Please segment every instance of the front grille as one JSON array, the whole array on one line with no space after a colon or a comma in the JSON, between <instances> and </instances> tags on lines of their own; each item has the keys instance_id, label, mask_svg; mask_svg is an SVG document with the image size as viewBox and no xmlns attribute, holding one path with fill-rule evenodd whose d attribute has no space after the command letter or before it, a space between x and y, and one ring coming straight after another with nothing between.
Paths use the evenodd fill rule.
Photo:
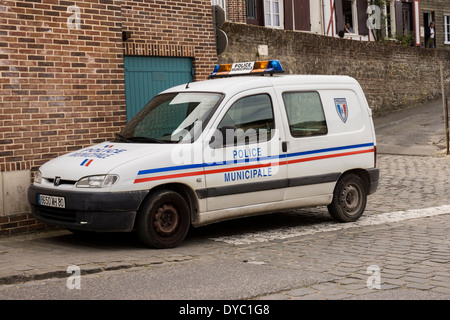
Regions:
<instances>
[{"instance_id":1,"label":"front grille","mask_svg":"<svg viewBox=\"0 0 450 320\"><path fill-rule=\"evenodd\" d=\"M61 179L59 185L66 185L64 184L70 185L74 185L78 182L77 181L67 180ZM55 180L54 178L48 178L47 180L48 182L53 184Z\"/></svg>"},{"instance_id":2,"label":"front grille","mask_svg":"<svg viewBox=\"0 0 450 320\"><path fill-rule=\"evenodd\" d=\"M76 211L74 210L70 210L66 209L56 208L41 206L37 206L36 209L37 209L37 213L44 218L47 219L60 222L76 222Z\"/></svg>"}]
</instances>

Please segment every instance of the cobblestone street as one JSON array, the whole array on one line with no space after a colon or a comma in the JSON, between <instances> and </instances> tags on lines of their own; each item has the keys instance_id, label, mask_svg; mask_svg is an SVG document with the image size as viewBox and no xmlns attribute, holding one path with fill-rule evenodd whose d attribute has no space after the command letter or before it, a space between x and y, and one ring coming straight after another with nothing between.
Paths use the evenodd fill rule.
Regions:
<instances>
[{"instance_id":1,"label":"cobblestone street","mask_svg":"<svg viewBox=\"0 0 450 320\"><path fill-rule=\"evenodd\" d=\"M223 222L191 230L181 246L168 250L152 250L144 247L134 233L90 234L74 234L66 230L54 229L28 234L0 237L0 299L120 299L185 300L212 299L251 300L386 299L450 299L450 187L450 161L442 151L441 108L438 101L387 117L375 119L378 143L378 166L380 170L380 182L377 192L369 196L365 214L355 223L335 223L324 207L277 212L266 215ZM77 267L81 273L81 290L68 290L69 265ZM418 126L426 129L420 139L413 139Z\"/></svg>"},{"instance_id":2,"label":"cobblestone street","mask_svg":"<svg viewBox=\"0 0 450 320\"><path fill-rule=\"evenodd\" d=\"M382 173L379 190L369 198L366 214L396 211L439 206L449 204L450 192L448 187L450 182L450 162L448 158L444 156L429 157L411 156L380 155L378 161L379 167Z\"/></svg>"},{"instance_id":3,"label":"cobblestone street","mask_svg":"<svg viewBox=\"0 0 450 320\"><path fill-rule=\"evenodd\" d=\"M441 156L426 157L414 156L380 155L378 161L382 176L378 192L369 197L366 213L360 220L361 224L339 224L332 221L324 207L290 211L221 223L192 230L184 244L178 248L167 250L150 250L143 247L133 235L121 234L82 236L59 230L35 234L0 238L0 299L43 299L74 299L86 295L94 298L145 299L450 299L450 238L448 231L450 223L448 158ZM172 284L154 279L147 283L141 279L139 284L155 288L135 297L123 288L110 292L95 292L87 285L79 293L64 287L68 275L66 269L70 265L80 266L84 283L141 274L157 276L189 272L191 279L188 284L181 278L171 278ZM383 220L379 223L371 223L391 212L401 220ZM379 289L371 288L369 279L374 274L379 276ZM207 278L211 283L200 291L196 284ZM433 213L423 215L427 210ZM179 286L186 288L180 292Z\"/></svg>"}]
</instances>

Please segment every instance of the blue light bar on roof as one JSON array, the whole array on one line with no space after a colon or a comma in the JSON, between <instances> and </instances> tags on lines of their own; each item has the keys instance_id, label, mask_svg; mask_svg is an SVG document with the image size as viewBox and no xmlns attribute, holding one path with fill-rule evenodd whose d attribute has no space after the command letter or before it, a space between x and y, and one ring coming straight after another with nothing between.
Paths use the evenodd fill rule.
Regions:
<instances>
[{"instance_id":1,"label":"blue light bar on roof","mask_svg":"<svg viewBox=\"0 0 450 320\"><path fill-rule=\"evenodd\" d=\"M281 73L284 72L280 62L277 60L265 60L267 61L246 62L242 62L230 64L226 64L216 65L214 69L213 73L211 73L210 78L226 77L246 75L267 74Z\"/></svg>"}]
</instances>

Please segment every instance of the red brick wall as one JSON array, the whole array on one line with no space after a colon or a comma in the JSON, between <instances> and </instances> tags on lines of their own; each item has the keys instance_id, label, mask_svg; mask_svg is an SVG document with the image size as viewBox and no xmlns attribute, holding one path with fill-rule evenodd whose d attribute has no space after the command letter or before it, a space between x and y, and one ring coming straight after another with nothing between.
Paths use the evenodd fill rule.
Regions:
<instances>
[{"instance_id":1,"label":"red brick wall","mask_svg":"<svg viewBox=\"0 0 450 320\"><path fill-rule=\"evenodd\" d=\"M1 171L35 169L50 159L67 152L111 138L126 121L123 63L123 52L122 31L132 31L132 36L126 43L132 43L157 45L161 49L156 52L140 52L134 51L129 53L169 56L190 56L194 57L195 80L207 79L217 59L213 31L210 0L164 1L146 1L92 0L74 1L52 0L3 0L0 9L0 166ZM81 29L68 29L66 20L75 13L66 11L71 4L80 7ZM164 50L168 45L175 46L175 50Z\"/></svg>"},{"instance_id":2,"label":"red brick wall","mask_svg":"<svg viewBox=\"0 0 450 320\"><path fill-rule=\"evenodd\" d=\"M238 23L246 23L246 1L244 0L227 0L226 3L226 20L231 22Z\"/></svg>"},{"instance_id":3,"label":"red brick wall","mask_svg":"<svg viewBox=\"0 0 450 320\"><path fill-rule=\"evenodd\" d=\"M195 71L194 80L204 80L208 77L217 61L212 15L211 0L186 0L184 1L123 1L122 8L123 23L122 24L123 30L131 32L131 38L126 41L126 49L131 48L125 53L133 55L149 54L153 55L194 57L194 67Z\"/></svg>"},{"instance_id":4,"label":"red brick wall","mask_svg":"<svg viewBox=\"0 0 450 320\"><path fill-rule=\"evenodd\" d=\"M39 222L35 219L31 213L25 213L23 214L19 214L10 216L0 217L0 236L5 235L9 235L21 233L31 232L37 230L41 230L49 227L44 224Z\"/></svg>"},{"instance_id":5,"label":"red brick wall","mask_svg":"<svg viewBox=\"0 0 450 320\"><path fill-rule=\"evenodd\" d=\"M83 147L110 139L119 131L126 122L125 88L124 83L123 55L185 56L194 58L195 80L207 79L217 61L210 0L159 1L155 0L80 0L76 1L54 0L1 0L0 5L0 171L30 170L34 173L40 165L58 156ZM80 29L68 29L67 21L77 12L68 10L74 4L80 9ZM0 222L0 233L7 227L10 231L15 226L4 218ZM122 31L131 31L131 38L124 43L122 39ZM68 22L78 22L73 19Z\"/></svg>"},{"instance_id":6,"label":"red brick wall","mask_svg":"<svg viewBox=\"0 0 450 320\"><path fill-rule=\"evenodd\" d=\"M0 170L5 171L30 169L34 170L50 159L78 148L110 138L126 122L121 32L120 1L112 0L77 1L81 15L80 29L68 29L67 20L74 12L67 13L67 8L76 2L53 0L33 0L31 1L3 1L0 22L0 156Z\"/></svg>"}]
</instances>

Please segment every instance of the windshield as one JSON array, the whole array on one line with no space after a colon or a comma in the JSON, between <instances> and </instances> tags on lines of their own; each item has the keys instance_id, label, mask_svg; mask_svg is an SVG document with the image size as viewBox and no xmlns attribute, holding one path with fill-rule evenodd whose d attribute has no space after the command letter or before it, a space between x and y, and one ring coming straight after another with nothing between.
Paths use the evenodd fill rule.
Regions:
<instances>
[{"instance_id":1,"label":"windshield","mask_svg":"<svg viewBox=\"0 0 450 320\"><path fill-rule=\"evenodd\" d=\"M213 109L221 99L222 95L213 93L170 93L157 96L153 99L130 121L116 138L116 142L172 143L185 142L190 142L198 138L208 117Z\"/></svg>"}]
</instances>

